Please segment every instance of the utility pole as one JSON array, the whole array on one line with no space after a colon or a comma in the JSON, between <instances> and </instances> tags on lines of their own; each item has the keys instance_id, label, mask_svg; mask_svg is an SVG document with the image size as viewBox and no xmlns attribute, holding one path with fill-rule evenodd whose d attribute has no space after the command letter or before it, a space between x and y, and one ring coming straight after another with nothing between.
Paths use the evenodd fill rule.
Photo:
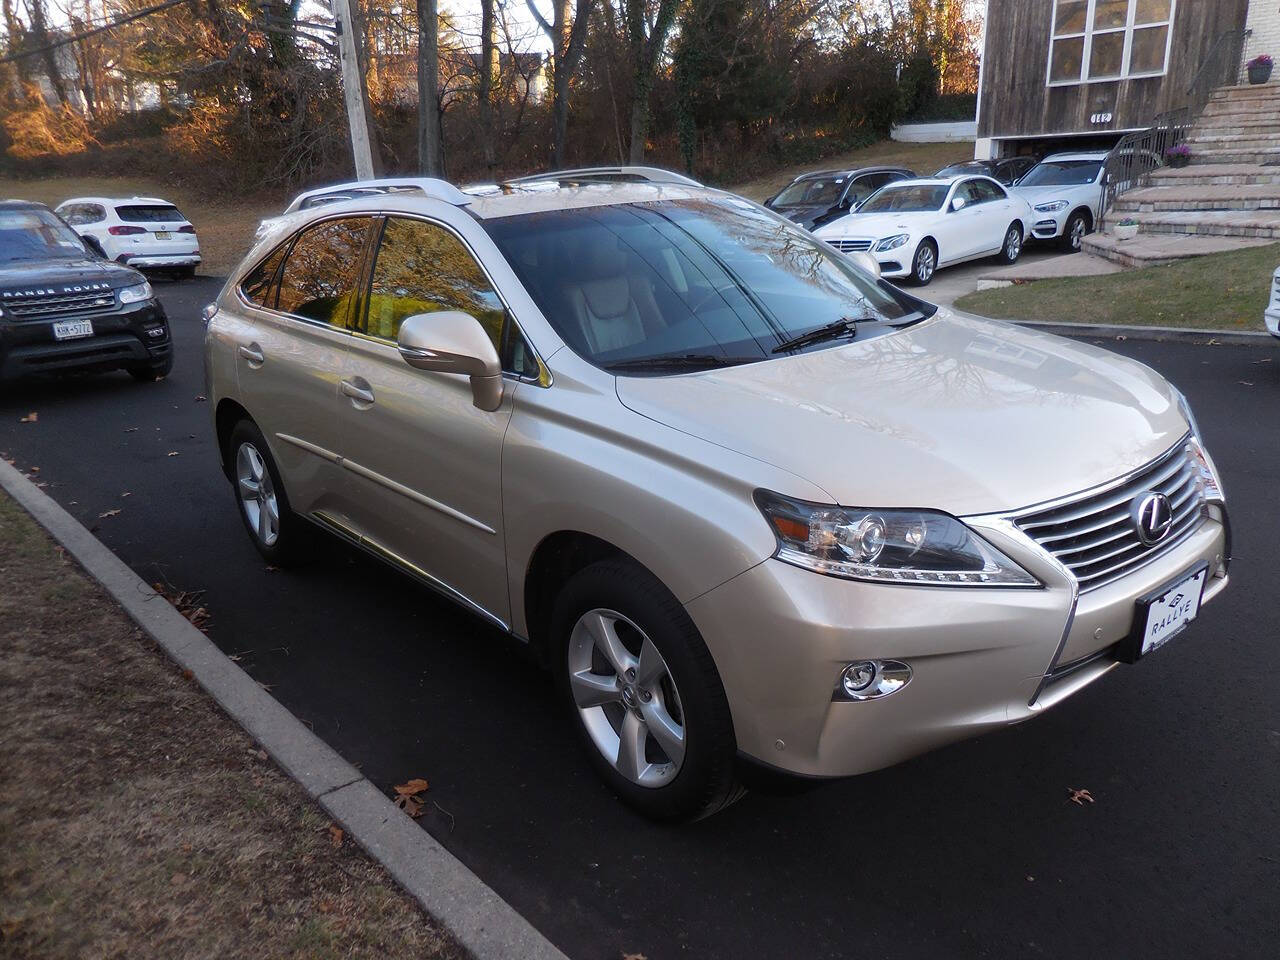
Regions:
<instances>
[{"instance_id":1,"label":"utility pole","mask_svg":"<svg viewBox=\"0 0 1280 960\"><path fill-rule=\"evenodd\" d=\"M352 27L353 20L351 6L354 0L332 0L332 12L338 27L338 40L344 98L349 125L356 176L358 180L374 180L375 174L370 132L366 109L365 81L358 54L356 32Z\"/></svg>"}]
</instances>

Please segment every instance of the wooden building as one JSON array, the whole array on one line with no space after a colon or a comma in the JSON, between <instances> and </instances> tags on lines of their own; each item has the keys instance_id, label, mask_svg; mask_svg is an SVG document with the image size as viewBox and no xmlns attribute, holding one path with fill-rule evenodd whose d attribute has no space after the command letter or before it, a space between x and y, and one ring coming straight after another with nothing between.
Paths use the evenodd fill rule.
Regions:
<instances>
[{"instance_id":1,"label":"wooden building","mask_svg":"<svg viewBox=\"0 0 1280 960\"><path fill-rule=\"evenodd\" d=\"M1126 132L1147 128L1159 113L1186 105L1189 89L1224 32L1245 30L1253 22L1277 17L1278 0L987 0L983 59L979 95L977 156L986 158L1062 149L1110 148Z\"/></svg>"}]
</instances>

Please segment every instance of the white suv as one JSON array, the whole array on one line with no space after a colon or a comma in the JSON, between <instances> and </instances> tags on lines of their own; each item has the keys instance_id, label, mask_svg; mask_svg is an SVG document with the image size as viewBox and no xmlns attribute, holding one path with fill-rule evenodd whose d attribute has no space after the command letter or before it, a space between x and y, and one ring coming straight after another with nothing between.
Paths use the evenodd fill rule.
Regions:
<instances>
[{"instance_id":1,"label":"white suv","mask_svg":"<svg viewBox=\"0 0 1280 960\"><path fill-rule=\"evenodd\" d=\"M1069 253L1081 251L1084 237L1093 231L1101 216L1106 161L1109 155L1106 151L1095 152L1061 153L1047 157L1023 177L1010 191L1031 205L1035 216L1031 237L1040 241L1058 241Z\"/></svg>"},{"instance_id":2,"label":"white suv","mask_svg":"<svg viewBox=\"0 0 1280 960\"><path fill-rule=\"evenodd\" d=\"M79 197L66 200L54 210L81 236L95 242L107 258L140 269L164 269L184 278L191 278L202 259L195 227L173 204L160 198L142 197L118 198L96 197Z\"/></svg>"},{"instance_id":3,"label":"white suv","mask_svg":"<svg viewBox=\"0 0 1280 960\"><path fill-rule=\"evenodd\" d=\"M564 709L601 776L630 803L659 818L703 816L736 799L743 764L811 778L873 771L942 744L1035 717L1121 664L1137 662L1174 638L1227 583L1228 543L1224 494L1184 399L1144 365L1083 344L937 308L873 277L799 227L746 199L655 175L647 182L531 181L472 196L439 181L412 192L370 194L296 213L256 245L206 312L207 397L229 490L252 543L274 565L308 553L306 536L316 528L343 538L532 646L551 669ZM495 704L509 678L493 678Z\"/></svg>"}]
</instances>

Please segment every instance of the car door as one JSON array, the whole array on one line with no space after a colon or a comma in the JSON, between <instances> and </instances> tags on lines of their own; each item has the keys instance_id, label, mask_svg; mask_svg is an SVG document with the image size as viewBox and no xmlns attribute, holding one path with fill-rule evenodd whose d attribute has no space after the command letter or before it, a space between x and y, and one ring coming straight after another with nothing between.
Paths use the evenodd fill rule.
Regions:
<instances>
[{"instance_id":1,"label":"car door","mask_svg":"<svg viewBox=\"0 0 1280 960\"><path fill-rule=\"evenodd\" d=\"M269 255L247 274L239 290L238 321L228 328L236 350L237 380L241 401L264 434L281 471L293 510L303 514L323 513L340 519L347 516L348 479L340 464L340 435L350 407L339 385L357 314L356 307L364 258L375 221L371 216L330 218L311 225Z\"/></svg>"},{"instance_id":2,"label":"car door","mask_svg":"<svg viewBox=\"0 0 1280 960\"><path fill-rule=\"evenodd\" d=\"M504 625L510 623L501 504L501 450L512 409L510 382L497 411L476 408L467 376L422 371L409 366L399 353L395 339L406 317L451 309L472 314L491 336L507 371L519 375L525 353L505 304L468 245L452 228L433 220L389 214L385 220L374 257L362 330L353 342L339 388L346 391L348 432L343 439L345 465L354 476L356 526L374 550Z\"/></svg>"},{"instance_id":3,"label":"car door","mask_svg":"<svg viewBox=\"0 0 1280 960\"><path fill-rule=\"evenodd\" d=\"M982 247L985 220L975 179L969 179L957 183L939 224L939 264L956 262L976 255ZM958 210L953 209L956 198L964 199L964 206Z\"/></svg>"},{"instance_id":4,"label":"car door","mask_svg":"<svg viewBox=\"0 0 1280 960\"><path fill-rule=\"evenodd\" d=\"M1002 247L1008 226L1016 220L1020 220L1014 201L1001 184L989 179L980 179L975 182L974 191L978 198L979 209L981 214L982 234L981 241L975 253L998 252Z\"/></svg>"}]
</instances>

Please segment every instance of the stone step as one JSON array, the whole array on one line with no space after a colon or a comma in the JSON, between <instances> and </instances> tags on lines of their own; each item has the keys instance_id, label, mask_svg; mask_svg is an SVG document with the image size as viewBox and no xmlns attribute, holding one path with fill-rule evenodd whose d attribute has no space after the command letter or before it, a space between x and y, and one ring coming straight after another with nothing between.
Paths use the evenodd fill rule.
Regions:
<instances>
[{"instance_id":1,"label":"stone step","mask_svg":"<svg viewBox=\"0 0 1280 960\"><path fill-rule=\"evenodd\" d=\"M1211 96L1211 102L1234 101L1242 101L1262 99L1280 99L1280 82L1271 82L1260 85L1244 85L1218 88Z\"/></svg>"},{"instance_id":2,"label":"stone step","mask_svg":"<svg viewBox=\"0 0 1280 960\"><path fill-rule=\"evenodd\" d=\"M1215 134L1209 135L1199 135L1191 137L1186 141L1194 153L1214 153L1224 150L1240 151L1275 152L1280 153L1280 134L1249 133L1234 136Z\"/></svg>"},{"instance_id":3,"label":"stone step","mask_svg":"<svg viewBox=\"0 0 1280 960\"><path fill-rule=\"evenodd\" d=\"M1192 136L1230 136L1280 133L1280 110L1275 113L1248 120L1241 120L1237 118L1201 118L1192 129Z\"/></svg>"},{"instance_id":4,"label":"stone step","mask_svg":"<svg viewBox=\"0 0 1280 960\"><path fill-rule=\"evenodd\" d=\"M1152 180L1154 185L1204 186L1230 185L1235 186L1249 185L1280 184L1280 168L1265 167L1254 164L1213 164L1207 163L1180 168L1164 167L1152 172Z\"/></svg>"},{"instance_id":5,"label":"stone step","mask_svg":"<svg viewBox=\"0 0 1280 960\"><path fill-rule=\"evenodd\" d=\"M1221 149L1193 152L1191 166L1230 164L1248 164L1264 166L1280 166L1280 147L1274 150L1242 149Z\"/></svg>"},{"instance_id":6,"label":"stone step","mask_svg":"<svg viewBox=\"0 0 1280 960\"><path fill-rule=\"evenodd\" d=\"M1259 119L1265 119L1280 114L1280 101L1273 103L1269 101L1264 101L1253 104L1243 105L1226 103L1216 104L1209 104L1200 115L1199 121L1217 121L1238 120L1246 122Z\"/></svg>"},{"instance_id":7,"label":"stone step","mask_svg":"<svg viewBox=\"0 0 1280 960\"><path fill-rule=\"evenodd\" d=\"M1170 235L1141 235L1128 241L1118 241L1111 234L1098 232L1085 237L1083 245L1085 253L1104 258L1125 267L1136 268L1165 265L1197 257L1216 253L1233 252L1267 244L1268 240Z\"/></svg>"},{"instance_id":8,"label":"stone step","mask_svg":"<svg viewBox=\"0 0 1280 960\"><path fill-rule=\"evenodd\" d=\"M1131 212L1118 217L1114 212L1108 215L1108 224L1127 216L1139 222L1142 234L1168 234L1209 237L1258 238L1270 240L1280 239L1280 211L1175 211L1171 212Z\"/></svg>"},{"instance_id":9,"label":"stone step","mask_svg":"<svg viewBox=\"0 0 1280 960\"><path fill-rule=\"evenodd\" d=\"M1135 189L1122 194L1114 203L1112 210L1119 213L1225 210L1248 211L1273 210L1280 211L1280 183L1254 185L1206 185L1202 186L1166 185Z\"/></svg>"}]
</instances>

